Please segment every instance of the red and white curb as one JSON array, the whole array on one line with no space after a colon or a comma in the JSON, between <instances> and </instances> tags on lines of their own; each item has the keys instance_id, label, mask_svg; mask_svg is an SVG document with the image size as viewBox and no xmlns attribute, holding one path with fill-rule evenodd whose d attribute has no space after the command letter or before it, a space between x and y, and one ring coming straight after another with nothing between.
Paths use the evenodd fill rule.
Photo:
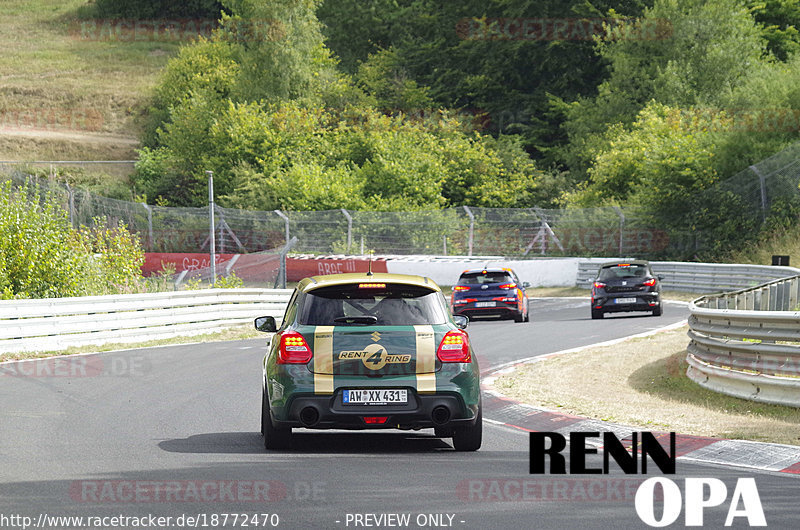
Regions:
<instances>
[{"instance_id":1,"label":"red and white curb","mask_svg":"<svg viewBox=\"0 0 800 530\"><path fill-rule=\"evenodd\" d=\"M610 431L615 433L619 439L630 442L631 434L641 429L568 414L522 403L505 396L494 388L494 383L498 376L510 373L522 366L591 348L616 344L634 338L643 337L678 328L687 323L683 321L665 327L628 337L561 351L508 363L491 368L482 378L484 410L489 417L485 418L487 422L528 432L558 432L567 436L569 432L597 432ZM736 467L762 471L787 473L800 475L800 446L757 442L680 434L676 434L676 455L678 459L692 462ZM654 432L657 439L668 439L669 432Z\"/></svg>"}]
</instances>

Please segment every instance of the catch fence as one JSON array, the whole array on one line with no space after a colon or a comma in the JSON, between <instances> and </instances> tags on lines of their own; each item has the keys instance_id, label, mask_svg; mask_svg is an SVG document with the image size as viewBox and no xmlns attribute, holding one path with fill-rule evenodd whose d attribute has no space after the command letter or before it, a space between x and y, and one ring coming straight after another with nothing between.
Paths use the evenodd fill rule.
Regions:
<instances>
[{"instance_id":1,"label":"catch fence","mask_svg":"<svg viewBox=\"0 0 800 530\"><path fill-rule=\"evenodd\" d=\"M449 256L498 255L515 258L574 256L579 257L633 257L655 260L694 260L716 256L718 250L741 244L743 235L754 236L763 222L775 211L788 215L800 207L800 142L697 194L697 201L669 215L669 222L639 208L602 207L565 209L456 207L443 209L405 212L349 211L344 209L321 211L253 211L214 206L216 252L222 254L252 254L282 247L295 236L298 240L293 252L323 254L441 255ZM131 231L138 234L147 252L170 253L200 253L209 251L209 207L167 207L101 197L50 178L34 178L22 167L0 165L17 187L27 182L42 195L50 193L65 207L74 226L91 224L97 218L110 225L123 221Z\"/></svg>"}]
</instances>

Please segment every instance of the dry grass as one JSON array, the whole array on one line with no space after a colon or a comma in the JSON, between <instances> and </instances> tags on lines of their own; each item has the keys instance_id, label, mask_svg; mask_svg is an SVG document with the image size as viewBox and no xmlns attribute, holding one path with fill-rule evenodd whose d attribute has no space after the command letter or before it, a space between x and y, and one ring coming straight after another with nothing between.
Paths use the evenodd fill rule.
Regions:
<instances>
[{"instance_id":1,"label":"dry grass","mask_svg":"<svg viewBox=\"0 0 800 530\"><path fill-rule=\"evenodd\" d=\"M688 341L685 328L645 338L634 339L612 346L593 348L525 366L513 373L497 379L496 388L510 397L526 403L569 413L646 429L675 431L690 434L800 445L800 409L752 402L718 394L704 389L685 376L685 348Z\"/></svg>"},{"instance_id":2,"label":"dry grass","mask_svg":"<svg viewBox=\"0 0 800 530\"><path fill-rule=\"evenodd\" d=\"M146 99L167 59L176 52L180 43L163 41L121 42L79 39L76 33L78 8L86 4L86 0L3 0L3 15L0 19L0 87L0 160L130 158L132 154L130 140L135 140L138 134L137 119L146 107ZM40 116L51 111L76 115L89 112L90 120L77 123L45 118L39 121L45 126L31 127L19 113L38 112ZM42 136L38 141L27 136L3 134L2 129L11 130L76 133L76 138L68 139ZM122 137L119 141L102 141L95 138L85 139L82 135Z\"/></svg>"}]
</instances>

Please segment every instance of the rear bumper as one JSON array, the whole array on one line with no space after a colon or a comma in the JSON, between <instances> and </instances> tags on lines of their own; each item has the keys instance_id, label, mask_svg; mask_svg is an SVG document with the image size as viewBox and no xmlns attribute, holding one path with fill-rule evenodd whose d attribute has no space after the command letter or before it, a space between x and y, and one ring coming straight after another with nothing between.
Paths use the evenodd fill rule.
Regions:
<instances>
[{"instance_id":1,"label":"rear bumper","mask_svg":"<svg viewBox=\"0 0 800 530\"><path fill-rule=\"evenodd\" d=\"M611 293L598 296L592 300L591 304L592 310L601 310L608 313L617 312L646 311L652 311L660 307L661 303L660 297L658 293ZM637 302L618 302L619 299L630 299L635 298Z\"/></svg>"},{"instance_id":2,"label":"rear bumper","mask_svg":"<svg viewBox=\"0 0 800 530\"><path fill-rule=\"evenodd\" d=\"M505 316L509 317L520 314L521 312L517 303L496 302L497 305L493 307L476 307L474 303L462 305L454 305L452 309L453 315L464 315L469 317L476 316Z\"/></svg>"},{"instance_id":3,"label":"rear bumper","mask_svg":"<svg viewBox=\"0 0 800 530\"><path fill-rule=\"evenodd\" d=\"M449 428L475 425L478 413L478 405L467 406L459 394L439 393L432 395L420 395L410 389L408 403L401 405L343 405L340 391L332 396L321 396L305 394L292 397L282 415L273 410L272 418L275 426L281 428L342 429L414 429L444 427ZM363 417L387 417L386 422L379 424L367 424Z\"/></svg>"}]
</instances>

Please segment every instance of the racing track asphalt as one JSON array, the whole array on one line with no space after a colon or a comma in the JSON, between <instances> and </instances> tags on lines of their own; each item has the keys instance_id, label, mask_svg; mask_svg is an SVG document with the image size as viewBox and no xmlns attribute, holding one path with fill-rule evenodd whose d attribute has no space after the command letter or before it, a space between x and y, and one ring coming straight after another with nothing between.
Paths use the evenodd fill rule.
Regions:
<instances>
[{"instance_id":1,"label":"racing track asphalt","mask_svg":"<svg viewBox=\"0 0 800 530\"><path fill-rule=\"evenodd\" d=\"M258 430L260 398L260 365L264 340L186 345L123 351L45 363L0 365L0 515L24 515L122 516L278 513L282 528L354 528L355 514L410 514L409 527L451 525L456 528L645 528L634 510L633 494L644 475L529 476L528 433L496 424L487 413L482 450L475 453L458 453L430 432L297 432L293 451L265 453ZM585 299L539 299L533 301L532 323L476 321L468 328L483 370L517 360L648 331L687 318L685 305L667 304L663 317L616 315L601 321L591 321ZM797 501L800 483L797 476L679 462L674 480L681 486L684 477L715 477L724 480L730 495L739 477L755 477L769 527L794 529L800 512ZM706 510L707 527L722 527L728 505ZM268 481L268 500L254 503L252 481ZM596 458L588 458L589 467L598 467ZM242 499L230 500L231 491ZM741 518L733 526L746 526Z\"/></svg>"}]
</instances>

